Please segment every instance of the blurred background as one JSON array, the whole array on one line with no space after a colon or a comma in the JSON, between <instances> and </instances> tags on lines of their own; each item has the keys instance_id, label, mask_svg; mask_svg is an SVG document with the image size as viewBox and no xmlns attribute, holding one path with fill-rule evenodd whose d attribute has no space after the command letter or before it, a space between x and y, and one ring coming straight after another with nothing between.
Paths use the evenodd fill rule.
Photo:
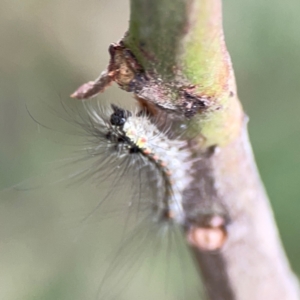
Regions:
<instances>
[{"instance_id":1,"label":"blurred background","mask_svg":"<svg viewBox=\"0 0 300 300\"><path fill-rule=\"evenodd\" d=\"M0 140L0 299L10 300L53 299L65 300L96 299L99 288L107 283L101 278L109 278L108 287L115 289L123 279L121 286L127 287L115 299L173 299L179 296L172 286L184 286L180 276L172 276L166 280L167 274L177 274L180 267L170 262L163 254L169 252L161 245L161 256L155 258L156 271L150 280L147 272L139 267L139 247L131 246L120 252L118 245L124 234L122 230L126 217L108 218L94 209L101 197L110 187L105 185L95 186L83 181L68 188L52 183L66 178L85 165L71 164L64 168L67 158L78 150L82 137L73 133L73 126L60 117L63 102L77 106L81 103L68 99L68 95L81 84L97 77L106 66L109 57L107 50L109 44L118 40L127 29L129 17L129 2L124 0L76 0L45 1L31 0L2 0L0 14ZM259 169L269 195L287 254L296 273L300 275L300 184L300 117L300 54L300 2L296 0L286 2L277 0L224 1L224 22L227 44L232 57L237 79L239 95L250 118L249 130ZM131 96L113 86L98 98L103 101L132 103ZM196 276L184 248L179 245L182 259L189 283L196 282ZM125 262L118 263L121 256L138 262L135 270L131 269L128 276L120 271ZM143 260L146 269L153 268L152 256L146 253ZM172 269L162 276L164 263ZM37 121L54 130L47 130L32 119L30 113ZM82 218L92 212L92 217L82 222ZM192 295L185 299L196 299ZM143 235L142 229L136 236Z\"/></svg>"}]
</instances>

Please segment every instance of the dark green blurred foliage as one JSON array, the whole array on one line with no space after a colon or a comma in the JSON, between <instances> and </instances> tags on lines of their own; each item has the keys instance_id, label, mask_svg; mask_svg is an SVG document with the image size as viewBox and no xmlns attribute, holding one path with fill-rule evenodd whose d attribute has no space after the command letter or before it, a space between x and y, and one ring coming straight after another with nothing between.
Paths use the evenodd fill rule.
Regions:
<instances>
[{"instance_id":1,"label":"dark green blurred foliage","mask_svg":"<svg viewBox=\"0 0 300 300\"><path fill-rule=\"evenodd\" d=\"M123 0L103 1L39 1L35 0L21 1L2 0L0 14L0 136L1 140L0 155L0 186L3 190L0 195L0 298L8 300L25 299L92 299L99 285L102 269L108 264L103 253L110 253L122 234L117 230L122 224L114 221L98 224L96 214L89 229L80 234L82 227L78 226L78 216L92 210L104 187L90 189L88 184L79 189L60 190L51 186L23 193L8 188L13 185L45 171L45 165L67 155L77 147L71 147L78 142L78 137L44 129L31 119L27 110L38 120L45 125L68 132L70 126L55 116L49 107L58 111L62 110L61 103L78 85L94 78L105 68L108 58L107 48L110 43L118 40L127 28L129 16L129 4ZM299 185L300 171L300 117L300 86L299 82L300 64L300 22L299 18L300 4L298 0L283 1L277 0L257 1L250 0L242 1L224 1L224 21L227 44L232 57L237 79L239 95L250 120L249 125L250 135L260 171L271 201L285 248L295 271L300 274L300 236L297 231L300 226L300 189ZM130 101L130 95L113 87L99 98L111 101ZM136 287L129 294L123 299L134 299ZM162 284L153 287L154 291L164 289ZM83 208L82 200L93 203Z\"/></svg>"}]
</instances>

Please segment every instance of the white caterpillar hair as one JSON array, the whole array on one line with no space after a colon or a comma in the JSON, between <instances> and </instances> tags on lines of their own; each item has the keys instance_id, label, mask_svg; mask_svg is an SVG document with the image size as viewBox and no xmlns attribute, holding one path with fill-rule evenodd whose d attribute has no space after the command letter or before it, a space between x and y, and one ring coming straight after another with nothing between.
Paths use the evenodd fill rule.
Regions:
<instances>
[{"instance_id":1,"label":"white caterpillar hair","mask_svg":"<svg viewBox=\"0 0 300 300\"><path fill-rule=\"evenodd\" d=\"M190 182L191 159L191 155L190 151L187 147L186 141L179 139L171 139L170 128L164 124L163 129L159 129L154 122L158 117L152 118L146 113L141 111L130 112L117 106L112 104L110 109L104 109L98 106L98 111L93 106L87 105L86 107L90 121L89 131L95 136L95 144L99 140L99 145L95 145L95 154L99 148L106 148L106 155L113 156L116 161L129 160L129 165L136 171L145 172L148 177L147 184L151 186L156 192L155 199L152 199L152 206L156 220L171 219L178 223L184 223L184 213L182 205L182 194Z\"/></svg>"},{"instance_id":2,"label":"white caterpillar hair","mask_svg":"<svg viewBox=\"0 0 300 300\"><path fill-rule=\"evenodd\" d=\"M82 110L62 103L65 113L60 118L76 125L84 140L84 144L80 144L80 150L74 158L68 156L68 162L76 171L64 178L59 178L54 181L72 183L87 181L99 186L99 197L93 210L84 218L95 217L105 218L106 203L125 219L129 216L137 216L138 220L134 222L132 233L125 236L113 256L113 263L109 265L101 283L97 300L119 299L119 295L126 288L131 278L132 272L137 272L141 264L148 260L149 256L154 256L154 261L160 258L167 262L168 268L165 272L163 280L167 280L171 273L177 273L184 294L177 299L187 299L189 293L186 290L189 285L185 280L185 266L187 258L182 255L182 243L180 235L181 227L186 225L186 216L183 204L184 191L188 189L192 176L191 172L194 159L186 140L182 138L182 130L173 127L173 123L162 113L155 116L141 108L128 110L116 104L108 105L94 100L83 102ZM104 183L110 185L106 194L101 190ZM174 255L178 256L179 263L173 263ZM163 272L158 268L151 265L156 271ZM43 126L43 122L37 122Z\"/></svg>"}]
</instances>

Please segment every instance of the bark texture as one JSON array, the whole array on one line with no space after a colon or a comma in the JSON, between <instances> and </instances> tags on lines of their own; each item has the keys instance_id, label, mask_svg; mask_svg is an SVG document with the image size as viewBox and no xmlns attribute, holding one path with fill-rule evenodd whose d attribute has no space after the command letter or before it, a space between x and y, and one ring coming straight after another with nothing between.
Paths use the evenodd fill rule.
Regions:
<instances>
[{"instance_id":1,"label":"bark texture","mask_svg":"<svg viewBox=\"0 0 300 300\"><path fill-rule=\"evenodd\" d=\"M203 201L207 207L213 203L223 207L229 222L227 226L227 239L221 250L210 252L194 247L193 250L202 273L208 298L214 300L232 299L243 300L279 299L294 300L299 299L298 281L291 271L280 241L270 205L257 171L248 137L245 125L240 136L226 146L222 148L209 158L203 161L199 167L198 178L198 185L194 185L192 195L199 199L206 199L194 204L194 212L203 210Z\"/></svg>"}]
</instances>

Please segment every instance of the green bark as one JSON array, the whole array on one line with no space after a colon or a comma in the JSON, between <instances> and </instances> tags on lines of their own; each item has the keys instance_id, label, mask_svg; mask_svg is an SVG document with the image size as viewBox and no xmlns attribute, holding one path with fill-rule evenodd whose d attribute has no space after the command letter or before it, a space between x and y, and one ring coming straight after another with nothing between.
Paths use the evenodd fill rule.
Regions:
<instances>
[{"instance_id":1,"label":"green bark","mask_svg":"<svg viewBox=\"0 0 300 300\"><path fill-rule=\"evenodd\" d=\"M192 135L199 134L204 138L203 146L218 145L223 145L229 142L238 134L242 120L242 114L239 102L236 97L235 83L230 59L226 49L223 36L221 6L220 1L212 0L155 0L151 1L141 0L132 0L129 32L124 41L125 46L130 49L146 72L151 74L156 82L161 81L169 88L162 93L170 103L179 103L180 90L187 89L192 92L192 95L200 99L207 99L208 106L204 109L199 109L190 123L190 131Z\"/></svg>"}]
</instances>

